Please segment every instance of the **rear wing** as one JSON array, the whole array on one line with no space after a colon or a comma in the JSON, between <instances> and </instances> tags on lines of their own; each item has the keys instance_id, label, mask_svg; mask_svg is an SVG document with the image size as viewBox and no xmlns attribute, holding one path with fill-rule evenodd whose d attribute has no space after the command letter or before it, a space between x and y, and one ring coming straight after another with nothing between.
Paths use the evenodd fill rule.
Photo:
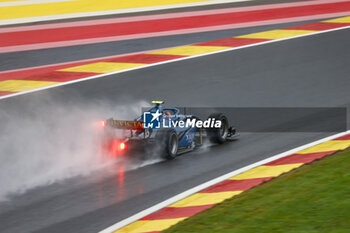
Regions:
<instances>
[{"instance_id":1,"label":"rear wing","mask_svg":"<svg viewBox=\"0 0 350 233\"><path fill-rule=\"evenodd\" d=\"M129 121L119 120L109 119L107 120L106 121L106 125L117 129L138 130L143 130L143 122L141 121Z\"/></svg>"}]
</instances>

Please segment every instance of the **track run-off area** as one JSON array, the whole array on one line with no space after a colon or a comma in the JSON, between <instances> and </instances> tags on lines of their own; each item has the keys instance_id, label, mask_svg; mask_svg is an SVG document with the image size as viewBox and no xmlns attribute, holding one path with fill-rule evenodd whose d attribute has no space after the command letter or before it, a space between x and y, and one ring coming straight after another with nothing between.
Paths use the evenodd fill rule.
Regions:
<instances>
[{"instance_id":1,"label":"track run-off area","mask_svg":"<svg viewBox=\"0 0 350 233\"><path fill-rule=\"evenodd\" d=\"M179 13L198 12L197 16L174 15L180 12L166 12L118 17L61 22L47 22L43 24L13 25L0 28L1 53L0 90L2 97L0 101L0 143L2 162L0 184L3 188L0 195L0 232L99 232L119 222L201 184L260 161L334 134L330 132L278 132L242 133L238 140L221 146L213 146L182 155L170 162L157 159L143 163L126 160L107 165L96 159L91 123L114 115L130 117L153 99L165 100L167 106L224 107L349 107L350 101L348 91L350 66L349 26L348 1L335 1L331 3L323 1L310 1L302 6L275 6L286 16L288 10L283 8L312 6L320 11L314 14L309 11L290 11L289 17L276 17L278 10L273 18L257 18L257 10L247 10L244 22L236 21L234 8L259 7L266 13L264 6L273 5L269 1L259 5L250 0L219 8L201 9L187 8ZM137 17L149 17L149 22L153 21L166 29L156 28L156 32L144 31L133 31L138 26L127 28L125 40L133 42L131 35L179 30L186 33L177 33L175 39L169 35L146 35L138 41L141 45L136 52L131 46L121 54L103 52L96 57L89 53L90 46L100 45L99 50L111 50L106 41L94 41L85 45L74 59L60 56L60 61L50 58L54 52L73 51L76 45L62 44L54 48L45 46L52 43L90 40L124 35L107 34L112 31L106 25L121 26L123 20L139 23ZM215 20L201 20L212 16L223 16L218 28ZM149 47L146 40L167 42L156 47ZM236 24L276 20L271 24L238 25ZM23 58L22 66L14 66L11 58ZM28 58L35 53L41 62L36 64L30 62ZM76 27L86 27L86 33L72 33ZM298 123L301 128L311 123L298 118ZM180 22L185 17L199 17L198 21L193 20ZM172 14L170 18L162 19L161 14ZM295 21L283 20L306 16ZM105 32L89 30L99 27ZM297 5L304 1L284 3ZM205 33L196 31L210 27ZM43 16L28 14L28 18ZM148 30L154 27L141 27L142 30ZM114 49L123 44L113 44ZM89 20L94 23L83 26ZM213 10L229 11L219 13ZM227 28L230 23L236 27ZM168 20L163 25L160 20ZM62 1L53 4L66 4ZM318 18L309 18L318 14Z\"/></svg>"}]
</instances>

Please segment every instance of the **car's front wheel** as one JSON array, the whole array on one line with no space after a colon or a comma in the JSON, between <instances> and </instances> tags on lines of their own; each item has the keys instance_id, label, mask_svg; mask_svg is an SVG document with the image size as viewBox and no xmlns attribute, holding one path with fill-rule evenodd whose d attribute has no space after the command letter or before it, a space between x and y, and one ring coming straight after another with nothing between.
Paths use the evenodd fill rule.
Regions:
<instances>
[{"instance_id":1,"label":"car's front wheel","mask_svg":"<svg viewBox=\"0 0 350 233\"><path fill-rule=\"evenodd\" d=\"M229 125L227 117L222 113L214 113L207 117L216 120L220 120L221 122L221 127L219 128L209 128L207 132L208 132L209 140L212 142L221 144L225 142L227 138L229 131Z\"/></svg>"}]
</instances>

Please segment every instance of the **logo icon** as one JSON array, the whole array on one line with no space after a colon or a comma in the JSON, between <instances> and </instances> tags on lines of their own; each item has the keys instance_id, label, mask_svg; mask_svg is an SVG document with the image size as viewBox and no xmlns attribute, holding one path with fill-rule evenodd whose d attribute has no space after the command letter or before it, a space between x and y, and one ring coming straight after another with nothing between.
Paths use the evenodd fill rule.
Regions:
<instances>
[{"instance_id":1,"label":"logo icon","mask_svg":"<svg viewBox=\"0 0 350 233\"><path fill-rule=\"evenodd\" d=\"M163 115L159 112L159 108L155 113L148 112L144 112L143 115L143 120L144 124L143 126L145 129L150 128L154 129L155 128L160 128L161 126L161 122L159 117Z\"/></svg>"}]
</instances>

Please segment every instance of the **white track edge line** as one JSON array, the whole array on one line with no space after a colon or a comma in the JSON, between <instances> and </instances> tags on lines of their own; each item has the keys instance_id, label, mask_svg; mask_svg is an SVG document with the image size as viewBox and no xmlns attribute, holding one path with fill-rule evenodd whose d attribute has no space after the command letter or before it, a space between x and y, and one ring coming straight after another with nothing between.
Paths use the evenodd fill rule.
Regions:
<instances>
[{"instance_id":1,"label":"white track edge line","mask_svg":"<svg viewBox=\"0 0 350 233\"><path fill-rule=\"evenodd\" d=\"M331 140L345 135L350 134L350 130L333 135L324 138L287 151L273 156L262 160L231 172L206 182L190 189L172 197L149 208L144 210L109 227L99 232L100 233L110 233L119 229L148 215L157 211L191 195L211 186L221 182L233 176L237 175L241 173L262 165L276 160L287 156L293 154L297 152L311 147Z\"/></svg>"},{"instance_id":2,"label":"white track edge line","mask_svg":"<svg viewBox=\"0 0 350 233\"><path fill-rule=\"evenodd\" d=\"M79 82L87 81L93 79L104 77L111 75L122 73L135 70L142 69L150 67L169 63L191 59L214 54L222 53L235 50L251 47L272 43L276 42L285 41L291 39L305 37L335 31L346 29L350 28L350 26L345 26L338 28L321 31L295 36L279 39L272 40L243 46L230 48L203 54L195 55L176 59L167 61L144 65L137 67L132 68L113 72L101 74L85 78L60 83L40 88L30 90L16 93L3 96L0 96L0 100L8 98L26 94L40 91L53 88L71 84ZM177 47L182 47L187 45L179 46ZM195 45L194 43L190 45Z\"/></svg>"},{"instance_id":3,"label":"white track edge line","mask_svg":"<svg viewBox=\"0 0 350 233\"><path fill-rule=\"evenodd\" d=\"M0 7L5 7L22 6L26 5L43 4L54 3L69 2L78 1L76 0L21 0L17 1L6 1L0 2Z\"/></svg>"}]
</instances>

